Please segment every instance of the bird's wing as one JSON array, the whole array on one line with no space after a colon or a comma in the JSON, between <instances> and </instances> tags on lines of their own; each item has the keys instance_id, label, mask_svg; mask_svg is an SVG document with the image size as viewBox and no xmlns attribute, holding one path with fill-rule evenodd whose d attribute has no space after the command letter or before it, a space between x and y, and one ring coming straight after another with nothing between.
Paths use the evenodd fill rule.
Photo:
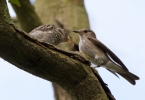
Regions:
<instances>
[{"instance_id":1,"label":"bird's wing","mask_svg":"<svg viewBox=\"0 0 145 100\"><path fill-rule=\"evenodd\" d=\"M108 69L107 70L109 71L117 77L119 78L119 77L116 72L112 71Z\"/></svg>"},{"instance_id":2,"label":"bird's wing","mask_svg":"<svg viewBox=\"0 0 145 100\"><path fill-rule=\"evenodd\" d=\"M46 25L42 25L32 30L30 33L33 33L37 31L41 31L44 32L45 30L45 32L49 31L53 31L51 30L56 29L56 26L52 24L48 24Z\"/></svg>"},{"instance_id":3,"label":"bird's wing","mask_svg":"<svg viewBox=\"0 0 145 100\"><path fill-rule=\"evenodd\" d=\"M106 69L109 71L117 77L119 78L119 77L116 72L109 69ZM99 67L101 66L97 66L93 68Z\"/></svg>"},{"instance_id":4,"label":"bird's wing","mask_svg":"<svg viewBox=\"0 0 145 100\"><path fill-rule=\"evenodd\" d=\"M128 70L121 60L107 47L102 43L98 40L94 38L88 38L92 43L104 51L108 58L112 61L113 59L113 63L115 60L115 63L119 64L119 65L127 71L128 71Z\"/></svg>"},{"instance_id":5,"label":"bird's wing","mask_svg":"<svg viewBox=\"0 0 145 100\"><path fill-rule=\"evenodd\" d=\"M32 30L29 34L34 37L38 39L44 39L42 38L47 37L48 34L49 36L50 32L56 29L55 25L51 24L47 24L49 25L42 25ZM47 35L46 35L46 34L47 34Z\"/></svg>"},{"instance_id":6,"label":"bird's wing","mask_svg":"<svg viewBox=\"0 0 145 100\"><path fill-rule=\"evenodd\" d=\"M37 39L42 39L44 35L44 32L42 31L33 31L28 34L36 38Z\"/></svg>"}]
</instances>

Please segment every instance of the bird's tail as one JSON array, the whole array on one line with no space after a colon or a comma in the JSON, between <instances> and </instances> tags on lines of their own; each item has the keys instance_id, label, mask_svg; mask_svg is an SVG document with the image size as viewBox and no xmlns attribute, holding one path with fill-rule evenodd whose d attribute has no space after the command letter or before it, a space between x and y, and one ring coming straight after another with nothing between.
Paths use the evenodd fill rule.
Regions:
<instances>
[{"instance_id":1,"label":"bird's tail","mask_svg":"<svg viewBox=\"0 0 145 100\"><path fill-rule=\"evenodd\" d=\"M126 72L126 74L122 73L117 73L120 75L124 78L129 82L134 85L136 84L135 80L139 80L139 77L130 72Z\"/></svg>"}]
</instances>

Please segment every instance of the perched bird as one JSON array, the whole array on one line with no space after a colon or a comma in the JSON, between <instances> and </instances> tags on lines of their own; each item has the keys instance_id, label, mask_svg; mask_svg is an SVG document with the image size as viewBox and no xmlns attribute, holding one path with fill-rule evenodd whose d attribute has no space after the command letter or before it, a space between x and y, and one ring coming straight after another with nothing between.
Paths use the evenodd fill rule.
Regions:
<instances>
[{"instance_id":1,"label":"perched bird","mask_svg":"<svg viewBox=\"0 0 145 100\"><path fill-rule=\"evenodd\" d=\"M118 77L119 76L115 73L118 73L120 75L132 84L134 85L136 84L135 80L139 80L139 77L130 72L129 71L120 59L107 47L97 39L95 33L91 30L87 29L83 28L85 29L76 30L78 31L74 31L72 32L78 33L80 39L79 44L79 48L80 52L81 52L87 55L88 56L89 56L91 62L99 67L100 66L105 68L111 72Z\"/></svg>"},{"instance_id":2,"label":"perched bird","mask_svg":"<svg viewBox=\"0 0 145 100\"><path fill-rule=\"evenodd\" d=\"M60 44L58 43L68 42L73 45L73 43L71 39L71 35L70 37L69 34L65 29L57 28L56 27L56 26L52 24L47 24L49 25L43 25L36 28L29 33L29 35L43 42L49 43L55 45Z\"/></svg>"}]
</instances>

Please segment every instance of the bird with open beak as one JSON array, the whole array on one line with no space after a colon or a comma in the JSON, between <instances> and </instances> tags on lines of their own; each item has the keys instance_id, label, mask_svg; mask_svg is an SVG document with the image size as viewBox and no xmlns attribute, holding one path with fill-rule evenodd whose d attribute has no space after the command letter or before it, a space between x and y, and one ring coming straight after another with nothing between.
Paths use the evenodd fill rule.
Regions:
<instances>
[{"instance_id":1,"label":"bird with open beak","mask_svg":"<svg viewBox=\"0 0 145 100\"><path fill-rule=\"evenodd\" d=\"M118 74L120 75L124 78L129 82L134 85L136 84L135 80L139 80L139 77L130 72L129 71L127 68L119 58L106 46L97 39L95 34L92 30L88 29L84 29L86 28L78 30L77 31L73 31L73 32L78 33L80 39L79 44L79 48L80 52L81 52L87 55L88 56L89 56L91 62L99 67L103 67L105 68L112 73L118 77L117 73Z\"/></svg>"},{"instance_id":2,"label":"bird with open beak","mask_svg":"<svg viewBox=\"0 0 145 100\"><path fill-rule=\"evenodd\" d=\"M36 28L32 30L32 31L28 34L34 38L38 39L40 41L48 43L55 45L59 45L57 44L67 42L73 45L72 38L73 37L69 36L69 34L65 29L57 28L56 27L56 26L52 24L47 24L49 25L43 25Z\"/></svg>"}]
</instances>

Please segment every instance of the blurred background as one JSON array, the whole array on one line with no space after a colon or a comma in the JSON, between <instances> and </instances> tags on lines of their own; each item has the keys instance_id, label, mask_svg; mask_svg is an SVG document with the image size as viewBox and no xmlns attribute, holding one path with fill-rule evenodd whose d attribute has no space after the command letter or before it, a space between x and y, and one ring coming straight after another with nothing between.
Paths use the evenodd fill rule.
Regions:
<instances>
[{"instance_id":1,"label":"blurred background","mask_svg":"<svg viewBox=\"0 0 145 100\"><path fill-rule=\"evenodd\" d=\"M31 0L31 4L34 5L37 16L35 15L37 22L31 25L31 20L29 19L31 12L23 10L20 10L21 8L11 4L7 2L9 10L11 16L18 26L28 32L33 29L28 29L28 21L31 26L38 26L41 24L56 24L61 27L63 27L59 24L62 24L64 28L68 29L69 31L76 30L82 28L89 28L93 30L96 34L98 39L111 49L124 63L130 71L140 77L135 86L132 85L122 78L123 77L118 78L103 68L97 68L98 71L103 79L110 89L116 100L144 100L145 96L144 94L145 86L144 87L145 81L145 37L145 0L83 0L51 0ZM42 79L32 75L22 70L21 70L0 58L0 100L54 100L54 95L52 86L51 82ZM74 38L75 44L79 43L78 42L78 36L71 33ZM25 26L22 26L21 23L25 23ZM25 15L25 18L20 18ZM32 23L36 21L34 20ZM15 10L14 12L13 7Z\"/></svg>"}]
</instances>

